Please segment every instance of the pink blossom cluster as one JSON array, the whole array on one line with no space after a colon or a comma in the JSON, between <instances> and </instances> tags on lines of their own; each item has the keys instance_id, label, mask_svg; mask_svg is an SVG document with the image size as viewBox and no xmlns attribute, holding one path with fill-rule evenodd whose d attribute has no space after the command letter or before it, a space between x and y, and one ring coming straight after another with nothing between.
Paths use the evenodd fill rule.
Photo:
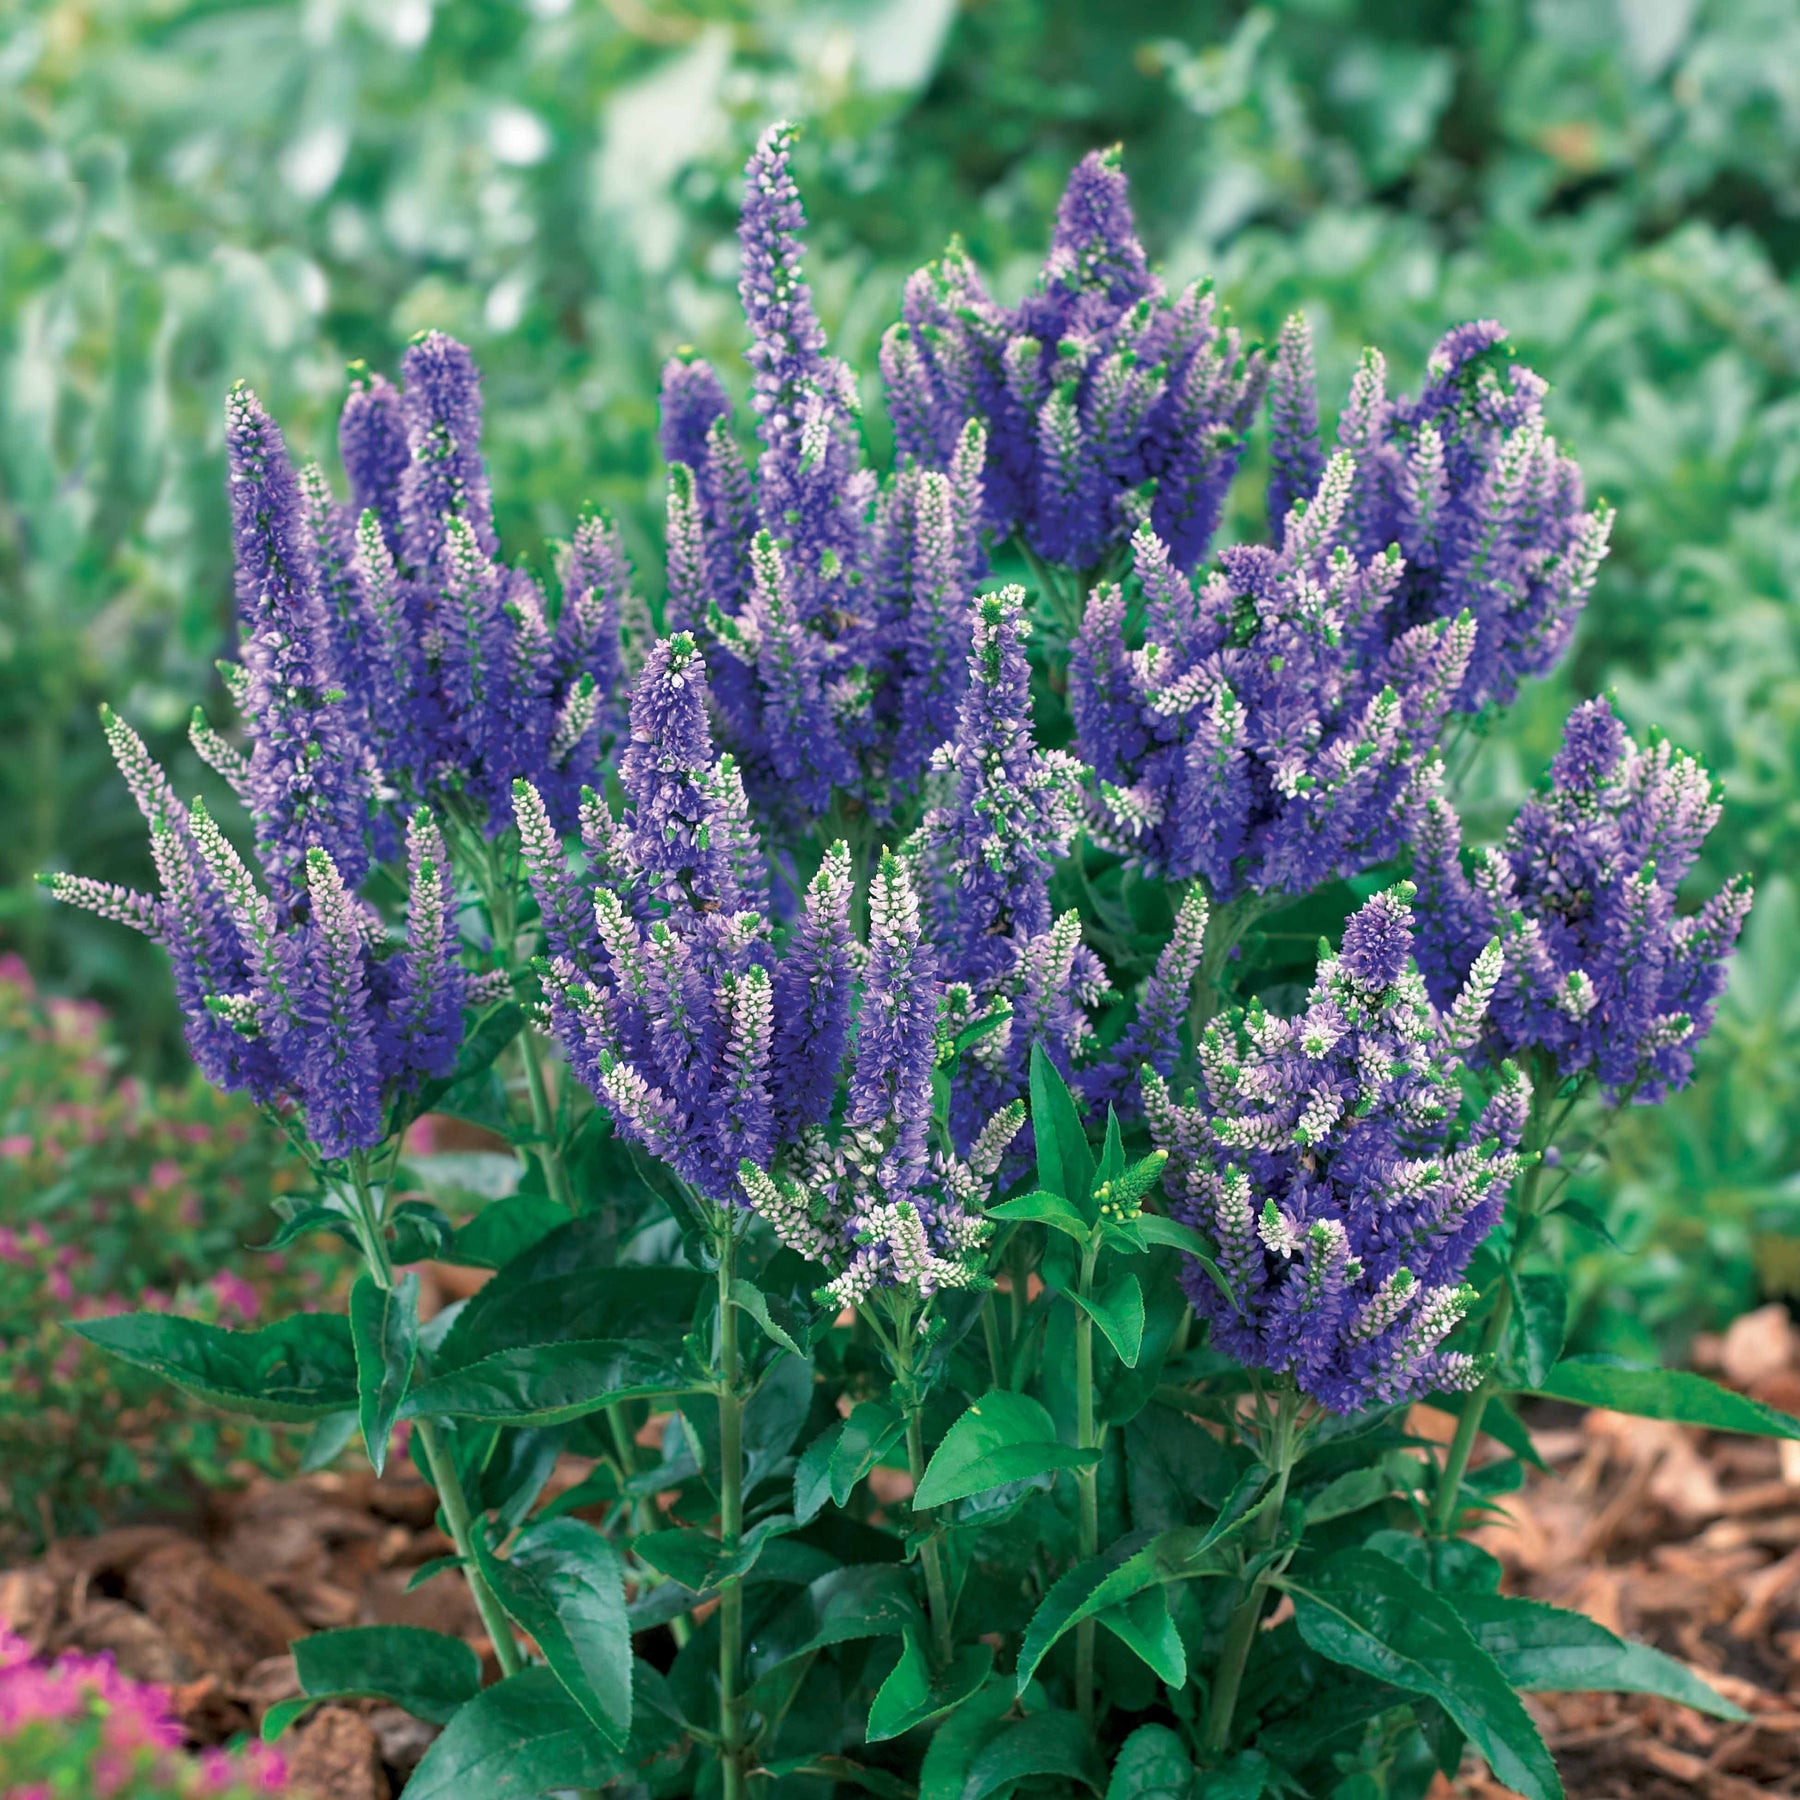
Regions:
<instances>
[{"instance_id":1,"label":"pink blossom cluster","mask_svg":"<svg viewBox=\"0 0 1800 1800\"><path fill-rule=\"evenodd\" d=\"M208 1750L195 1759L182 1752L183 1733L163 1689L124 1677L109 1656L66 1655L51 1663L38 1662L26 1642L0 1627L0 1791L11 1800L105 1800L130 1794L136 1800L251 1800L251 1796L286 1793L287 1770L279 1753L257 1744L238 1751Z\"/></svg>"}]
</instances>

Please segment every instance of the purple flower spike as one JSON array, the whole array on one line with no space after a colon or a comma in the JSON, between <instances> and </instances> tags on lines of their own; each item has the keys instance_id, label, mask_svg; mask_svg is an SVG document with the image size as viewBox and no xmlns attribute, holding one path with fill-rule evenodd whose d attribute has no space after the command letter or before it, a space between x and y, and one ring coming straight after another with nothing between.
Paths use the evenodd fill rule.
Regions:
<instances>
[{"instance_id":1,"label":"purple flower spike","mask_svg":"<svg viewBox=\"0 0 1800 1800\"><path fill-rule=\"evenodd\" d=\"M1458 1071L1500 979L1503 956L1494 942L1480 952L1453 1007L1437 1012L1410 957L1409 887L1371 899L1346 925L1343 954L1323 958L1303 1011L1284 1019L1254 1007L1208 1026L1199 1049L1202 1092L1178 1105L1159 1071L1143 1076L1145 1107L1154 1141L1170 1155L1163 1179L1173 1213L1212 1240L1231 1298L1196 1267L1183 1278L1216 1346L1250 1366L1289 1375L1319 1403L1340 1414L1399 1403L1429 1390L1470 1388L1481 1374L1470 1357L1441 1349L1472 1297L1462 1281L1470 1256L1498 1219L1515 1173L1528 1093L1516 1067L1502 1069L1496 1094L1468 1131L1458 1130Z\"/></svg>"},{"instance_id":2,"label":"purple flower spike","mask_svg":"<svg viewBox=\"0 0 1800 1800\"><path fill-rule=\"evenodd\" d=\"M1694 1049L1709 1029L1725 984L1727 963L1751 903L1750 884L1737 877L1695 915L1676 917L1673 900L1721 809L1710 779L1698 761L1660 740L1640 749L1602 698L1574 709L1543 793L1525 802L1499 848L1477 852L1465 870L1458 817L1444 799L1433 800L1414 832L1414 864L1421 897L1421 965L1439 998L1463 978L1482 939L1497 933L1506 946L1508 967L1493 1006L1483 1047L1491 1055L1546 1055L1562 1078L1592 1074L1611 1098L1657 1101L1692 1078Z\"/></svg>"}]
</instances>

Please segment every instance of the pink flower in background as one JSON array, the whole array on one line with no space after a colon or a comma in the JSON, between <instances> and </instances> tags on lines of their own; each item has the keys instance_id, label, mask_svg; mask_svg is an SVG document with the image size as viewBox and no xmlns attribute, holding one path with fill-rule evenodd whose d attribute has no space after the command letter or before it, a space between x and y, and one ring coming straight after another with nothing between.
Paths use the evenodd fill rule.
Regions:
<instances>
[{"instance_id":1,"label":"pink flower in background","mask_svg":"<svg viewBox=\"0 0 1800 1800\"><path fill-rule=\"evenodd\" d=\"M0 1138L0 1157L22 1160L32 1155L36 1140L28 1133L15 1133Z\"/></svg>"},{"instance_id":2,"label":"pink flower in background","mask_svg":"<svg viewBox=\"0 0 1800 1800\"><path fill-rule=\"evenodd\" d=\"M256 1316L260 1303L256 1290L240 1276L229 1270L221 1270L211 1278L208 1285L218 1301L222 1313L232 1313L246 1322Z\"/></svg>"}]
</instances>

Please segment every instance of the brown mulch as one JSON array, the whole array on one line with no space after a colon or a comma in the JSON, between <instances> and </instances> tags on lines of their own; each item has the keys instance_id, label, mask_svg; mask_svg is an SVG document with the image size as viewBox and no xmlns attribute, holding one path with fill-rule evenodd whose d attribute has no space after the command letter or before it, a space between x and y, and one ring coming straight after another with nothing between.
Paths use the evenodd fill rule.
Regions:
<instances>
[{"instance_id":1,"label":"brown mulch","mask_svg":"<svg viewBox=\"0 0 1800 1800\"><path fill-rule=\"evenodd\" d=\"M1746 1724L1718 1721L1656 1698L1552 1694L1528 1698L1575 1800L1800 1800L1800 1445L1714 1434L1609 1413L1548 1406L1528 1419L1550 1475L1536 1475L1475 1535L1505 1565L1507 1589L1575 1609L1681 1659L1751 1716ZM415 1624L464 1636L492 1667L491 1647L461 1583L447 1574L405 1591L415 1570L451 1547L433 1525L433 1496L402 1459L382 1481L365 1472L329 1473L217 1495L206 1517L179 1525L139 1525L57 1545L31 1565L0 1571L0 1621L44 1653L109 1651L128 1676L166 1684L196 1746L258 1729L265 1711L298 1691L287 1643L305 1631L357 1624ZM434 1733L394 1707L356 1701L317 1708L282 1740L296 1778L320 1800L392 1800ZM1696 1347L1696 1363L1720 1379L1771 1404L1800 1414L1800 1337L1784 1308L1767 1307ZM1434 1789L1434 1800L1502 1800L1508 1790L1469 1772ZM570 1462L554 1486L580 1480L588 1467ZM1442 1416L1419 1411L1421 1431L1442 1431Z\"/></svg>"}]
</instances>

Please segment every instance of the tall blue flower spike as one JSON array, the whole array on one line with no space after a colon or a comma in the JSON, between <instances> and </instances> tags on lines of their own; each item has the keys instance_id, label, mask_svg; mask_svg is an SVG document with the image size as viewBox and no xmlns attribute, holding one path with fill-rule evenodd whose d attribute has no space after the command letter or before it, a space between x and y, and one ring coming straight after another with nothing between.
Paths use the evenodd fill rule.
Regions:
<instances>
[{"instance_id":1,"label":"tall blue flower spike","mask_svg":"<svg viewBox=\"0 0 1800 1800\"><path fill-rule=\"evenodd\" d=\"M1484 1046L1492 1055L1546 1055L1562 1078L1592 1074L1612 1099L1659 1100L1691 1079L1694 1050L1711 1025L1753 892L1747 879L1736 876L1694 914L1676 915L1675 898L1721 810L1707 770L1662 739L1640 748L1603 698L1575 708L1543 793L1526 801L1498 848L1477 850L1465 871L1459 820L1447 800L1433 799L1414 833L1414 867L1421 894L1420 960L1433 991L1441 995L1462 980L1486 935L1500 936L1508 963L1489 1016Z\"/></svg>"},{"instance_id":2,"label":"tall blue flower spike","mask_svg":"<svg viewBox=\"0 0 1800 1800\"><path fill-rule=\"evenodd\" d=\"M1195 1263L1183 1278L1216 1346L1249 1366L1288 1375L1321 1405L1343 1414L1476 1384L1482 1372L1472 1358L1440 1347L1473 1298L1463 1279L1471 1255L1499 1218L1515 1173L1530 1094L1515 1065L1502 1065L1497 1089L1468 1129L1458 1127L1461 1061L1479 1035L1504 962L1496 941L1477 955L1465 985L1444 1012L1433 1007L1413 959L1412 887L1403 884L1371 899L1348 921L1338 955L1325 947L1303 1011L1285 1019L1255 1006L1208 1025L1198 1049L1200 1092L1181 1104L1156 1070L1143 1077L1145 1108L1154 1141L1170 1155L1163 1177L1172 1212L1211 1240L1228 1295Z\"/></svg>"},{"instance_id":3,"label":"tall blue flower spike","mask_svg":"<svg viewBox=\"0 0 1800 1800\"><path fill-rule=\"evenodd\" d=\"M1169 297L1138 243L1118 151L1092 153L1075 168L1063 197L1049 254L1036 284L1015 308L1002 308L988 296L972 263L958 245L907 282L902 319L883 340L882 373L899 449L925 467L948 469L968 419L980 420L988 433L987 522L998 537L1016 532L1036 555L1083 571L1102 566L1146 518L1184 570L1205 557L1266 378L1266 362L1227 324L1207 283Z\"/></svg>"},{"instance_id":4,"label":"tall blue flower spike","mask_svg":"<svg viewBox=\"0 0 1800 1800\"><path fill-rule=\"evenodd\" d=\"M458 954L448 860L437 825L422 809L408 824L410 890L405 944L393 945L327 850L314 844L304 856L305 905L296 907L276 878L287 875L286 860L275 861L266 890L202 804L184 808L130 726L109 711L103 720L116 760L149 824L161 892L155 899L63 876L48 879L57 897L142 929L167 949L190 1048L204 1076L223 1089L248 1091L258 1103L299 1112L319 1156L331 1161L380 1142L394 1101L453 1068L461 1042L466 980Z\"/></svg>"},{"instance_id":5,"label":"tall blue flower spike","mask_svg":"<svg viewBox=\"0 0 1800 1800\"><path fill-rule=\"evenodd\" d=\"M1378 351L1366 350L1336 429L1336 449L1353 458L1354 478L1338 532L1351 553L1366 558L1397 544L1405 565L1389 616L1391 634L1425 620L1468 616L1476 626L1475 648L1454 701L1459 712L1510 702L1523 678L1545 674L1563 654L1606 552L1612 519L1610 507L1587 507L1580 469L1548 432L1542 406L1548 384L1514 363L1501 325L1482 319L1447 333L1428 358L1425 384L1417 398L1388 398L1386 364ZM1328 457L1319 442L1311 341L1304 319L1296 315L1283 330L1271 397L1273 474L1269 497L1270 529L1279 536L1294 505L1311 502Z\"/></svg>"}]
</instances>

